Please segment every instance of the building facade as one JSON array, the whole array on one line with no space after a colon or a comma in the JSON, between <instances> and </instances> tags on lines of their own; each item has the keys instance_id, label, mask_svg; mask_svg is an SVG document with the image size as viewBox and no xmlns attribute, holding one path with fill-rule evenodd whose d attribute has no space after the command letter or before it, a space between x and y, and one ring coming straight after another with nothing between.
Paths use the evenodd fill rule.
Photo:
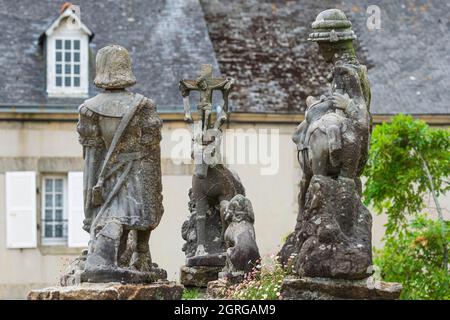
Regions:
<instances>
[{"instance_id":1,"label":"building facade","mask_svg":"<svg viewBox=\"0 0 450 320\"><path fill-rule=\"evenodd\" d=\"M232 98L232 112L226 125L225 141L238 155L224 152L227 162L239 175L254 206L257 239L262 256L277 253L284 239L295 225L300 171L291 137L296 125L303 119L304 101L307 95L318 95L327 89L324 74L328 67L317 57L313 44L306 43L309 24L317 13L327 7L326 1L264 1L234 1L230 5L217 1L179 0L123 1L79 1L76 6L50 1L0 1L0 23L5 35L1 39L0 80L0 298L24 298L29 289L56 284L68 261L80 253L89 236L82 229L82 150L76 133L77 107L83 100L96 94L93 84L95 51L108 44L117 43L130 50L138 83L132 90L153 98L163 121L162 164L165 214L160 225L152 235L151 248L154 260L167 270L170 279L177 279L179 267L185 263L182 250L181 226L188 214L187 202L193 168L189 156L189 128L183 123L182 100L177 87L179 79L196 76L202 63L212 63L215 72L236 78L237 86ZM355 29L361 39L358 53L368 66L373 93L372 108L375 123L388 120L398 112L412 114L436 126L448 126L450 122L448 80L443 74L450 68L442 52L448 52L449 40L436 47L426 41L410 41L414 31L442 33L442 37L449 37L442 26L429 24L442 4L411 7L387 3L382 7L383 28L378 31L366 29L366 7L363 1L350 1L341 7L355 23ZM375 247L382 244L384 217L374 216L373 238ZM395 14L412 30L405 31L390 18ZM254 145L259 155L255 160L245 150ZM448 217L449 199L444 198L442 204ZM428 45L428 55L420 55L424 44ZM272 148L269 156L264 146L267 142ZM407 52L397 44L409 45Z\"/></svg>"}]
</instances>

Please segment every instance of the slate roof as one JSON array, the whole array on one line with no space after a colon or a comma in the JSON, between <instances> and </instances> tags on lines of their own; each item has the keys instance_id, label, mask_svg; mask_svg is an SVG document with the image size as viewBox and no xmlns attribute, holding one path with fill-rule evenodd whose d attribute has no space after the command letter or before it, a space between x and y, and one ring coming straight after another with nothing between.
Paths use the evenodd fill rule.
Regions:
<instances>
[{"instance_id":1,"label":"slate roof","mask_svg":"<svg viewBox=\"0 0 450 320\"><path fill-rule=\"evenodd\" d=\"M371 111L375 114L409 113L414 114L450 114L450 5L449 1L429 0L389 1L368 1L350 0L344 1L310 0L295 1L283 0L201 0L210 35L222 73L236 78L238 85L234 98L238 100L238 110L261 112L303 112L305 105L305 98L309 95L319 95L327 89L326 76L330 67L317 54L317 45L306 41L311 23L320 11L335 7L341 9L353 23L353 28L358 36L357 53L361 62L368 65L372 91ZM369 14L365 13L369 4L377 4L381 10L381 30L368 30L366 23Z\"/></svg>"},{"instance_id":2,"label":"slate roof","mask_svg":"<svg viewBox=\"0 0 450 320\"><path fill-rule=\"evenodd\" d=\"M131 89L153 98L161 111L182 108L177 86L179 78L196 76L200 63L212 63L217 72L237 78L237 85L231 103L235 111L278 113L302 113L305 106L304 100L309 95L319 95L327 90L326 76L330 68L317 54L317 46L306 41L311 22L320 11L334 7L342 9L353 22L353 27L359 38L357 43L359 60L368 65L372 89L372 114L410 113L415 114L450 114L450 58L450 3L438 0L372 1L381 8L381 30L368 30L366 26L366 13L367 1L291 0L136 0L130 1L108 0L95 1L85 0L73 0L81 9L81 20L96 34L91 43L91 71L96 51L105 45L117 43L129 49L132 55L138 84ZM0 106L44 106L46 110L74 110L81 100L47 98L45 90L46 81L44 49L38 44L39 37L59 15L59 9L64 1L41 0L0 1ZM90 95L94 95L96 90L91 84Z\"/></svg>"},{"instance_id":3,"label":"slate roof","mask_svg":"<svg viewBox=\"0 0 450 320\"><path fill-rule=\"evenodd\" d=\"M81 20L96 34L91 43L90 64L90 96L94 95L96 90L92 83L94 72L94 63L96 51L106 45L116 43L125 47L130 51L134 65L134 72L138 82L131 90L142 93L156 101L160 109L181 108L182 100L178 90L178 81L182 78L196 76L201 63L211 63L218 74L219 70L208 34L201 7L198 0L136 0L130 1L108 0L95 1L89 0L75 0L71 2L81 7ZM48 98L46 94L46 79L44 50L38 43L39 37L59 15L59 10L64 1L44 0L22 0L18 1L0 0L0 74L0 104L5 106L12 105L24 105L28 106L43 105L47 110L56 109L60 106L68 106L71 110L85 99Z\"/></svg>"}]
</instances>

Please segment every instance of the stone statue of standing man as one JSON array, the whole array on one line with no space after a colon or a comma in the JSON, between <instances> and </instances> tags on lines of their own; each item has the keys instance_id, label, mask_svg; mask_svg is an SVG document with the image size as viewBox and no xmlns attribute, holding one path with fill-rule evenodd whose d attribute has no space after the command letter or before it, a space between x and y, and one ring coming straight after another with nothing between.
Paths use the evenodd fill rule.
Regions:
<instances>
[{"instance_id":1,"label":"stone statue of standing man","mask_svg":"<svg viewBox=\"0 0 450 320\"><path fill-rule=\"evenodd\" d=\"M90 233L89 248L85 257L81 281L98 282L120 281L129 282L151 282L166 277L165 271L158 268L151 260L149 245L150 234L158 225L163 214L160 157L160 146L162 122L157 113L153 101L139 94L126 90L137 81L133 75L130 55L126 49L116 44L99 49L96 60L96 77L93 84L105 91L84 102L79 109L79 120L77 128L79 140L83 147L84 169L84 206L85 212L84 229Z\"/></svg>"}]
</instances>

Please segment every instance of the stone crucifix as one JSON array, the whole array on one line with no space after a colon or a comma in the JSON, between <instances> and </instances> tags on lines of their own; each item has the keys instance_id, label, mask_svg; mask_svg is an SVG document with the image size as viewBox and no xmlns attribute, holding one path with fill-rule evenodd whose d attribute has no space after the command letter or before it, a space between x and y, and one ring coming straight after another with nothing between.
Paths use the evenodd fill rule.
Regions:
<instances>
[{"instance_id":1,"label":"stone crucifix","mask_svg":"<svg viewBox=\"0 0 450 320\"><path fill-rule=\"evenodd\" d=\"M200 100L197 107L201 117L202 138L206 136L206 130L213 128L218 130L227 119L228 105L228 97L235 80L229 77L213 78L213 69L211 64L202 64L200 71L200 76L196 79L184 79L180 81L179 88L183 99L185 116L184 120L189 123L193 123L189 101L189 95L191 91L198 91L200 95ZM211 128L212 98L214 89L215 90L221 90L224 102L222 109L216 119L213 126Z\"/></svg>"}]
</instances>

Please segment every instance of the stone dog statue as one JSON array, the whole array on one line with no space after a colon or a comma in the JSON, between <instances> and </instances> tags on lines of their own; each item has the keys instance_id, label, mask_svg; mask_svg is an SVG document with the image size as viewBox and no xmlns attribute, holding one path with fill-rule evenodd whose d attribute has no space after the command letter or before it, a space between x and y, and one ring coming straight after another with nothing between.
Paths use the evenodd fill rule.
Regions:
<instances>
[{"instance_id":1,"label":"stone dog statue","mask_svg":"<svg viewBox=\"0 0 450 320\"><path fill-rule=\"evenodd\" d=\"M254 214L252 205L249 199L239 193L229 201L223 213L223 219L225 223L225 232L224 236L225 244L227 249L226 254L226 264L222 272L229 274L240 273L246 273L250 272L260 258L258 247L256 241L254 226Z\"/></svg>"}]
</instances>

